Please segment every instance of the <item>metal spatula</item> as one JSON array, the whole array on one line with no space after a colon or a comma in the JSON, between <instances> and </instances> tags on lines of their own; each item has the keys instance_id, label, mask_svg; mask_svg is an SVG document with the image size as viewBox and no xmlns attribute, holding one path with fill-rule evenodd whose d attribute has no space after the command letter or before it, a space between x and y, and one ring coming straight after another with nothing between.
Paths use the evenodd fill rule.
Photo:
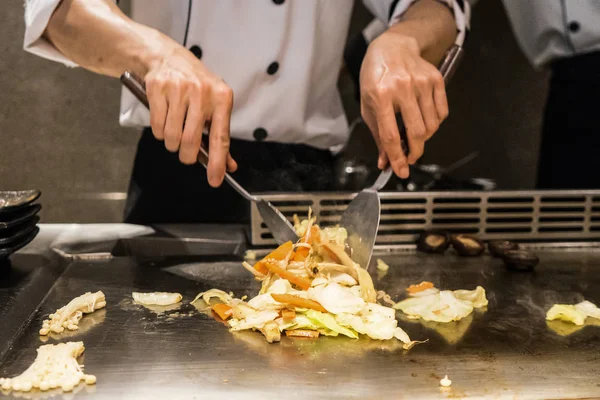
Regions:
<instances>
[{"instance_id":1,"label":"metal spatula","mask_svg":"<svg viewBox=\"0 0 600 400\"><path fill-rule=\"evenodd\" d=\"M348 243L353 252L352 259L366 270L369 266L380 220L381 205L378 193L388 182L393 172L389 165L379 176L372 186L363 190L354 198L345 211L340 220L340 225L348 231ZM446 54L439 69L447 84L463 55L462 47L454 45ZM401 137L401 142L404 153L408 156L408 149L404 125L400 119L398 123Z\"/></svg>"},{"instance_id":2,"label":"metal spatula","mask_svg":"<svg viewBox=\"0 0 600 400\"><path fill-rule=\"evenodd\" d=\"M270 203L261 198L252 195L248 192L229 174L225 172L225 179L233 189L234 189L247 200L256 203L259 212L264 222L271 232L274 238L278 244L282 244L288 241L296 242L298 238L296 233L290 222ZM148 109L149 105L143 81L131 72L125 72L120 79L123 85L129 89ZM198 161L206 168L208 164L208 154L205 149L201 147L198 157Z\"/></svg>"}]
</instances>

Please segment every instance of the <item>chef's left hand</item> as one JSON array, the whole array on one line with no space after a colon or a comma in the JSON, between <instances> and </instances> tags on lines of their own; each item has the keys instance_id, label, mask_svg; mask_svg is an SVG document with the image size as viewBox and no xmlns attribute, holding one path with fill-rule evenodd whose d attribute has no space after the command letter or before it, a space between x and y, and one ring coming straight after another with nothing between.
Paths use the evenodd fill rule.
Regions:
<instances>
[{"instance_id":1,"label":"chef's left hand","mask_svg":"<svg viewBox=\"0 0 600 400\"><path fill-rule=\"evenodd\" d=\"M396 175L404 179L409 176L409 164L414 164L423 154L425 141L431 138L449 112L443 77L436 67L423 58L418 44L415 39L389 29L370 44L361 68L360 78L361 100L361 115L373 134L379 149L378 167L382 169L390 163ZM408 158L403 152L396 117L396 112L400 112L407 132L409 152Z\"/></svg>"}]
</instances>

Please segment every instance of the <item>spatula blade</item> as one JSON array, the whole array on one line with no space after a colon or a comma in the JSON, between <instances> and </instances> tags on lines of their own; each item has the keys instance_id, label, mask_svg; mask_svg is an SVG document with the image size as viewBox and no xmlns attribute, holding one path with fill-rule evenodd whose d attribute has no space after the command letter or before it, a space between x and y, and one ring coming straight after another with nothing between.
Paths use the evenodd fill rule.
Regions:
<instances>
[{"instance_id":1,"label":"spatula blade","mask_svg":"<svg viewBox=\"0 0 600 400\"><path fill-rule=\"evenodd\" d=\"M261 199L255 202L259 212L264 222L271 232L276 242L280 245L288 241L296 242L298 238L294 228L284 215L275 208L270 202Z\"/></svg>"},{"instance_id":2,"label":"spatula blade","mask_svg":"<svg viewBox=\"0 0 600 400\"><path fill-rule=\"evenodd\" d=\"M344 227L348 233L348 243L352 250L352 259L364 269L368 269L378 229L380 218L380 201L378 193L372 189L365 189L358 194L350 204L342 216L340 222L340 226Z\"/></svg>"}]
</instances>

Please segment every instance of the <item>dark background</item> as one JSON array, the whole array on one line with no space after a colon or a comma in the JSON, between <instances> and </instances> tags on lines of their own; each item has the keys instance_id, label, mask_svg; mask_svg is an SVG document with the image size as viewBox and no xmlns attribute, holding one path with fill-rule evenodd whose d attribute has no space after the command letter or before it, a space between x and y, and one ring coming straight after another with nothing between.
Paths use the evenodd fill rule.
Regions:
<instances>
[{"instance_id":1,"label":"dark background","mask_svg":"<svg viewBox=\"0 0 600 400\"><path fill-rule=\"evenodd\" d=\"M3 1L0 17L0 149L0 190L37 188L42 190L42 222L121 222L129 175L139 134L136 130L121 128L118 123L120 85L117 80L95 75L82 69L71 69L26 53L22 49L24 26L22 0ZM472 32L466 45L466 55L448 90L451 115L427 146L423 162L448 165L474 151L479 151L479 157L454 172L460 178L483 177L494 179L500 189L532 189L535 179L541 117L547 89L547 72L533 70L521 53L513 36L500 0L484 0L473 9ZM350 142L345 157L377 157L368 132L359 129ZM350 121L359 114L351 81L346 74L341 74L340 88ZM360 1L356 1L350 35L358 33L372 19Z\"/></svg>"}]
</instances>

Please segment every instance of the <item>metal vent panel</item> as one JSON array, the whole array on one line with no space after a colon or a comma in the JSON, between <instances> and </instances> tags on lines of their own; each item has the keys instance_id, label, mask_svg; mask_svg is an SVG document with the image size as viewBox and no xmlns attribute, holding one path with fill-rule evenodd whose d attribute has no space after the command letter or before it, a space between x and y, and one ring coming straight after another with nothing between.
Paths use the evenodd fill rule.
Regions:
<instances>
[{"instance_id":1,"label":"metal vent panel","mask_svg":"<svg viewBox=\"0 0 600 400\"><path fill-rule=\"evenodd\" d=\"M423 230L439 229L476 234L483 239L550 240L600 239L600 191L518 191L490 192L427 192L421 193L381 192L381 220L376 245L395 245L413 243ZM302 218L307 216L308 207L311 207L321 226L335 225L355 194L300 193L296 194L268 194L262 195L291 220L295 213ZM251 215L251 241L253 245L275 245L273 239L261 218L256 207L252 204Z\"/></svg>"}]
</instances>

